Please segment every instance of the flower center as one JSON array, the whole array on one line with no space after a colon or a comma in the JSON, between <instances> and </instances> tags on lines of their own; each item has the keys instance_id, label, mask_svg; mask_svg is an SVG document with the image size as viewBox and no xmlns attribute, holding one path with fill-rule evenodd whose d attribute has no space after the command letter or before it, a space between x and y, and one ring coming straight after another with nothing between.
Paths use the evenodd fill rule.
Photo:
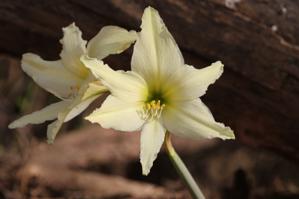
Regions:
<instances>
[{"instance_id":1,"label":"flower center","mask_svg":"<svg viewBox=\"0 0 299 199\"><path fill-rule=\"evenodd\" d=\"M152 101L145 103L142 109L139 113L140 117L144 120L148 120L157 119L161 116L162 111L165 106L165 104L161 104L161 101L159 100L152 100Z\"/></svg>"}]
</instances>

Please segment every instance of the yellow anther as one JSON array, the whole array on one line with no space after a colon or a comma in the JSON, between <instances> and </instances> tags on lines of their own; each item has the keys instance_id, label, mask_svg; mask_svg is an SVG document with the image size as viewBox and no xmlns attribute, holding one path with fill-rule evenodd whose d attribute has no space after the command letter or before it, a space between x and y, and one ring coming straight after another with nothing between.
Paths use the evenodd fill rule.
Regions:
<instances>
[{"instance_id":1,"label":"yellow anther","mask_svg":"<svg viewBox=\"0 0 299 199\"><path fill-rule=\"evenodd\" d=\"M165 106L165 104L162 104L161 106L161 101L159 100L153 100L145 104L144 105L142 110L138 112L141 118L144 120L156 119L160 117L163 109Z\"/></svg>"},{"instance_id":2,"label":"yellow anther","mask_svg":"<svg viewBox=\"0 0 299 199\"><path fill-rule=\"evenodd\" d=\"M156 104L155 100L154 100L150 102L151 107L155 107L155 102Z\"/></svg>"},{"instance_id":3,"label":"yellow anther","mask_svg":"<svg viewBox=\"0 0 299 199\"><path fill-rule=\"evenodd\" d=\"M157 105L160 109L160 100L158 100Z\"/></svg>"}]
</instances>

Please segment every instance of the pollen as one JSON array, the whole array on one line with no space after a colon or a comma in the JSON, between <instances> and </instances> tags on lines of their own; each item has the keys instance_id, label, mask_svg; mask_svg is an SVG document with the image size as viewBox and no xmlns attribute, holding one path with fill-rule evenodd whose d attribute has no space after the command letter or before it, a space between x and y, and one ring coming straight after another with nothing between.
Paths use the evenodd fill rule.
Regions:
<instances>
[{"instance_id":1,"label":"pollen","mask_svg":"<svg viewBox=\"0 0 299 199\"><path fill-rule=\"evenodd\" d=\"M161 101L159 100L152 100L151 102L145 103L141 111L139 111L139 113L140 117L144 120L148 120L157 119L160 117L163 110L165 106L165 104L161 104Z\"/></svg>"}]
</instances>

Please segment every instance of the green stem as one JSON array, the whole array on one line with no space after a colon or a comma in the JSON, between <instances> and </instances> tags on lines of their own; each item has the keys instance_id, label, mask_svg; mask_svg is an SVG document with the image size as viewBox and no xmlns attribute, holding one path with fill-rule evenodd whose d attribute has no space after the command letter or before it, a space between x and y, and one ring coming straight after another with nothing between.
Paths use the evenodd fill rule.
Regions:
<instances>
[{"instance_id":1,"label":"green stem","mask_svg":"<svg viewBox=\"0 0 299 199\"><path fill-rule=\"evenodd\" d=\"M186 185L193 199L205 199L205 198L202 192L198 186L197 185L194 179L179 156L178 155L172 145L169 132L166 132L166 135L164 143L165 145L166 150L170 159L172 163L179 175Z\"/></svg>"}]
</instances>

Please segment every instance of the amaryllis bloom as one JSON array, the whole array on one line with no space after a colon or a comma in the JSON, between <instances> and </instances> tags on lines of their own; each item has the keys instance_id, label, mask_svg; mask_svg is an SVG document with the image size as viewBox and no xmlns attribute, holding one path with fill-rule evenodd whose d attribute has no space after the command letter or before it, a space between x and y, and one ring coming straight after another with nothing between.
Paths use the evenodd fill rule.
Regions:
<instances>
[{"instance_id":1,"label":"amaryllis bloom","mask_svg":"<svg viewBox=\"0 0 299 199\"><path fill-rule=\"evenodd\" d=\"M80 60L81 55L87 55L94 58L102 59L111 54L116 54L120 53L129 47L136 39L136 31L129 31L116 26L104 26L101 30L86 46L86 41L82 39L82 34L78 27L73 23L63 29L64 36L60 41L62 45L62 50L60 54L61 59L56 61L45 61L40 56L30 53L24 54L22 60L22 69L40 86L62 100L35 112L24 116L10 124L8 128L17 128L22 127L28 124L38 124L50 120L57 119L48 126L47 132L48 142L53 142L58 131L63 123L72 119L86 109L88 105L104 92L108 89L98 80L96 80L92 73L84 65Z\"/></svg>"},{"instance_id":2,"label":"amaryllis bloom","mask_svg":"<svg viewBox=\"0 0 299 199\"><path fill-rule=\"evenodd\" d=\"M221 75L223 71L223 64L219 61L203 69L197 69L192 66L185 64L181 53L176 43L163 22L158 13L155 9L149 7L145 9L142 19L141 31L138 35L134 49L131 64L132 71L115 71L110 68L101 61L85 56L81 58L87 67L91 69L95 76L103 80L103 84L109 89L111 93L106 99L100 108L87 117L89 121L98 123L105 128L111 128L122 131L132 131L141 130L141 145L140 158L144 175L148 174L159 151L163 143L166 131L168 131L176 135L194 138L211 138L234 139L234 134L232 130L221 123L215 121L210 111L198 97L204 95L209 85L214 83Z\"/></svg>"}]
</instances>

